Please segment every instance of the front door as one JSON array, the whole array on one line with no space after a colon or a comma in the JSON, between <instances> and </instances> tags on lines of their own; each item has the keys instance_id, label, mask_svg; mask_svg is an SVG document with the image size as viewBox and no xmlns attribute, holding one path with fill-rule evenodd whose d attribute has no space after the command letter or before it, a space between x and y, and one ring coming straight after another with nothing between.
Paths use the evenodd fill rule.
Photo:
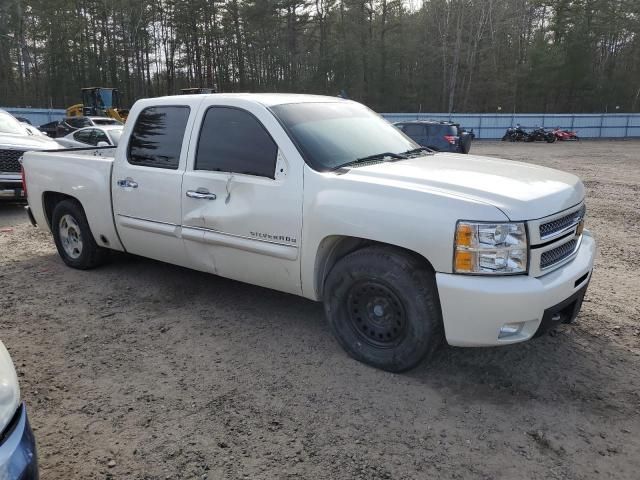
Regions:
<instances>
[{"instance_id":1,"label":"front door","mask_svg":"<svg viewBox=\"0 0 640 480\"><path fill-rule=\"evenodd\" d=\"M181 185L186 163L189 136L184 134L190 126L189 116L196 113L187 105L173 106L155 106L144 108L137 117L126 150L126 159L119 158L115 163L112 178L113 206L116 224L122 244L128 252L185 266L185 254L183 241L180 237L181 209Z\"/></svg>"},{"instance_id":2,"label":"front door","mask_svg":"<svg viewBox=\"0 0 640 480\"><path fill-rule=\"evenodd\" d=\"M302 219L302 163L295 148L273 115L262 106L240 101L227 100L228 104L214 104L202 108L195 123L201 126L196 147L191 151L182 187L183 225L182 233L191 263L199 262L201 269L226 277L300 295L300 250Z\"/></svg>"}]
</instances>

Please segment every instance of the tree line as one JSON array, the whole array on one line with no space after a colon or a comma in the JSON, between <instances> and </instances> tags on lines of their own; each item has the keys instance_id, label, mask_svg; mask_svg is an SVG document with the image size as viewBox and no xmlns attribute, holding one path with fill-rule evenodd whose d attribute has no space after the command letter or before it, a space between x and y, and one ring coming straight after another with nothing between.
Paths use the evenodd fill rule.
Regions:
<instances>
[{"instance_id":1,"label":"tree line","mask_svg":"<svg viewBox=\"0 0 640 480\"><path fill-rule=\"evenodd\" d=\"M341 92L380 111L475 112L637 112L640 108L640 1L632 0L157 0L2 0L0 7L0 105L62 108L80 102L80 88L92 86L117 87L127 106L139 98L179 93L180 88L215 86L219 92L299 92L336 95Z\"/></svg>"}]
</instances>

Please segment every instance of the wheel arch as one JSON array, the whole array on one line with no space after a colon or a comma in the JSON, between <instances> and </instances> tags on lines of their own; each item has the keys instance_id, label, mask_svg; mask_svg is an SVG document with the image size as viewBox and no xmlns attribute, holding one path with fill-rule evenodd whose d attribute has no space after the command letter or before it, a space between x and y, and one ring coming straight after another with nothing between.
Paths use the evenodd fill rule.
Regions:
<instances>
[{"instance_id":1,"label":"wheel arch","mask_svg":"<svg viewBox=\"0 0 640 480\"><path fill-rule=\"evenodd\" d=\"M65 200L70 200L74 201L79 204L80 208L83 208L81 202L76 198L70 195L58 192L52 191L44 191L42 197L43 211L49 228L52 232L52 224L53 212L56 206L61 202Z\"/></svg>"},{"instance_id":2,"label":"wheel arch","mask_svg":"<svg viewBox=\"0 0 640 480\"><path fill-rule=\"evenodd\" d=\"M323 238L318 246L315 257L314 282L315 296L318 300L322 300L324 293L324 284L328 274L336 263L342 258L348 254L366 247L379 246L405 253L415 258L433 272L435 271L430 261L425 257L419 253L402 246L361 237L341 235L330 235Z\"/></svg>"}]
</instances>

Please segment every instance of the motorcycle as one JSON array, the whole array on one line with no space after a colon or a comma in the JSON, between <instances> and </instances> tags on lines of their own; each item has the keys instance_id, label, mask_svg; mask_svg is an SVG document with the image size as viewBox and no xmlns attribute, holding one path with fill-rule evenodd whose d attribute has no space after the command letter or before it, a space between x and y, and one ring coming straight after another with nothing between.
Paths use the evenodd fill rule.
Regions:
<instances>
[{"instance_id":1,"label":"motorcycle","mask_svg":"<svg viewBox=\"0 0 640 480\"><path fill-rule=\"evenodd\" d=\"M522 141L526 141L529 135L518 123L515 127L508 127L501 141L509 141L513 142Z\"/></svg>"},{"instance_id":2,"label":"motorcycle","mask_svg":"<svg viewBox=\"0 0 640 480\"><path fill-rule=\"evenodd\" d=\"M528 134L526 141L530 142L539 141L545 141L548 143L552 143L556 141L556 137L554 133L546 130L542 127L538 127Z\"/></svg>"},{"instance_id":3,"label":"motorcycle","mask_svg":"<svg viewBox=\"0 0 640 480\"><path fill-rule=\"evenodd\" d=\"M573 131L565 130L563 130L558 127L552 131L558 141L567 141L571 140L578 141L579 139L577 132Z\"/></svg>"}]
</instances>

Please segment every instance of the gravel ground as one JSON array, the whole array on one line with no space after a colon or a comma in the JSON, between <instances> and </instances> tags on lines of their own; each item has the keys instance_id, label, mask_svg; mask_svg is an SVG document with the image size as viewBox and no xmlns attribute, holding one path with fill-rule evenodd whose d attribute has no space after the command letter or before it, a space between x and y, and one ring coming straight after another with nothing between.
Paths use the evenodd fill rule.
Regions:
<instances>
[{"instance_id":1,"label":"gravel ground","mask_svg":"<svg viewBox=\"0 0 640 480\"><path fill-rule=\"evenodd\" d=\"M640 256L640 215L637 203L640 186L640 141L564 143L560 144L475 143L473 152L562 168L582 176L588 189L588 223L599 241L598 265L577 324L525 344L491 349L442 348L431 363L403 375L381 372L349 359L332 338L319 303L140 258L118 254L109 265L94 271L74 271L61 264L49 234L32 228L13 206L0 205L0 247L1 337L13 355L38 442L43 480L125 478L129 479L308 478L318 479L527 478L637 478L640 470L640 360L639 285L634 263Z\"/></svg>"}]
</instances>

